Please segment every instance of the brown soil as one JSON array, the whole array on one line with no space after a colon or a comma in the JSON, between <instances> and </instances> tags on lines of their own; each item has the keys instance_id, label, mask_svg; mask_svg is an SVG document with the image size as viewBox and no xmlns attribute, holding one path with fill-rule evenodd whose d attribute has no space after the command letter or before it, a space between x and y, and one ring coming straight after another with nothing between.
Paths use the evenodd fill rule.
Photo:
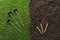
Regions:
<instances>
[{"instance_id":1,"label":"brown soil","mask_svg":"<svg viewBox=\"0 0 60 40\"><path fill-rule=\"evenodd\" d=\"M31 21L30 26L30 33L31 37L30 35L31 39L32 40L60 40L60 0L31 0L30 5L30 17ZM47 30L44 34L40 34L40 32L36 29L36 25L37 26L41 23L42 23L44 28L45 26L48 21L48 25L49 23Z\"/></svg>"}]
</instances>

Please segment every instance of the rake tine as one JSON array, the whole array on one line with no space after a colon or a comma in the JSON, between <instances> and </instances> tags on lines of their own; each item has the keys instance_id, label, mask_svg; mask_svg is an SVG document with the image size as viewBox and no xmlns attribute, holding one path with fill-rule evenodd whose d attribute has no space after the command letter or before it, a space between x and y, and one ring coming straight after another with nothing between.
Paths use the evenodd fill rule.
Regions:
<instances>
[{"instance_id":1,"label":"rake tine","mask_svg":"<svg viewBox=\"0 0 60 40\"><path fill-rule=\"evenodd\" d=\"M43 28L42 24L40 24L42 32L43 32Z\"/></svg>"},{"instance_id":2,"label":"rake tine","mask_svg":"<svg viewBox=\"0 0 60 40\"><path fill-rule=\"evenodd\" d=\"M20 25L19 25L13 16L12 17L12 18L20 29L21 29Z\"/></svg>"},{"instance_id":3,"label":"rake tine","mask_svg":"<svg viewBox=\"0 0 60 40\"><path fill-rule=\"evenodd\" d=\"M24 24L22 20L21 21L21 17L20 19L17 13L17 16L19 19L22 25L24 26Z\"/></svg>"},{"instance_id":4,"label":"rake tine","mask_svg":"<svg viewBox=\"0 0 60 40\"><path fill-rule=\"evenodd\" d=\"M46 31L48 26L48 22L46 25L45 31L44 29L44 34Z\"/></svg>"},{"instance_id":5,"label":"rake tine","mask_svg":"<svg viewBox=\"0 0 60 40\"><path fill-rule=\"evenodd\" d=\"M22 25L24 26L24 24L22 20L21 21L21 17L20 19L18 15L17 12L18 14L18 10L16 9L15 9L12 11L16 14L17 14L18 19L19 19Z\"/></svg>"},{"instance_id":6,"label":"rake tine","mask_svg":"<svg viewBox=\"0 0 60 40\"><path fill-rule=\"evenodd\" d=\"M18 27L20 27L15 19L12 15L13 14L10 10L10 12L8 12L8 16L12 17L13 19L16 23ZM17 9L13 10L16 11L16 10Z\"/></svg>"},{"instance_id":7,"label":"rake tine","mask_svg":"<svg viewBox=\"0 0 60 40\"><path fill-rule=\"evenodd\" d=\"M17 27L12 23L10 22L12 26L14 26L19 32L20 33L22 32L17 28L19 27Z\"/></svg>"},{"instance_id":8,"label":"rake tine","mask_svg":"<svg viewBox=\"0 0 60 40\"><path fill-rule=\"evenodd\" d=\"M11 22L10 18L9 20L8 18L7 23L13 25L21 34L21 31L12 23Z\"/></svg>"},{"instance_id":9,"label":"rake tine","mask_svg":"<svg viewBox=\"0 0 60 40\"><path fill-rule=\"evenodd\" d=\"M36 27L41 34L43 34L43 32L41 32L41 31L38 26Z\"/></svg>"}]
</instances>

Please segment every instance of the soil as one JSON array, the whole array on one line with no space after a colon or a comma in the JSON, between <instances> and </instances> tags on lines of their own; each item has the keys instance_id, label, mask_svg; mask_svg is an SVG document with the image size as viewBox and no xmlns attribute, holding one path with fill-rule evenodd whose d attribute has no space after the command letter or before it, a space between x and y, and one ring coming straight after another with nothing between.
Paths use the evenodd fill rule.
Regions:
<instances>
[{"instance_id":1,"label":"soil","mask_svg":"<svg viewBox=\"0 0 60 40\"><path fill-rule=\"evenodd\" d=\"M31 0L30 5L30 17L31 21L30 26L30 36L31 40L60 40L60 0ZM39 26L40 23L42 23L44 28L45 28L45 26L48 21L48 26L47 31L43 34L42 34L37 30L36 26Z\"/></svg>"}]
</instances>

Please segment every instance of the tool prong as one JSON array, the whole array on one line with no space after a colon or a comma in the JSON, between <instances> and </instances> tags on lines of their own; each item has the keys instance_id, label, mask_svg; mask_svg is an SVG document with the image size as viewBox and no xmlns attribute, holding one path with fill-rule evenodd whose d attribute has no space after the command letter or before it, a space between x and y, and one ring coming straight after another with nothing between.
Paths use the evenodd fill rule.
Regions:
<instances>
[{"instance_id":1,"label":"tool prong","mask_svg":"<svg viewBox=\"0 0 60 40\"><path fill-rule=\"evenodd\" d=\"M40 24L41 28L41 29L43 33L43 27L41 23Z\"/></svg>"},{"instance_id":2,"label":"tool prong","mask_svg":"<svg viewBox=\"0 0 60 40\"><path fill-rule=\"evenodd\" d=\"M24 24L22 20L20 20L22 19L18 17L20 16L16 13L18 13L18 9L16 7L13 11L17 16L23 26L24 26Z\"/></svg>"},{"instance_id":3,"label":"tool prong","mask_svg":"<svg viewBox=\"0 0 60 40\"><path fill-rule=\"evenodd\" d=\"M11 22L10 22L12 26L15 26L13 27L19 31L20 34L22 32L17 28L19 27L17 27Z\"/></svg>"},{"instance_id":4,"label":"tool prong","mask_svg":"<svg viewBox=\"0 0 60 40\"><path fill-rule=\"evenodd\" d=\"M47 23L45 28L44 33L46 32L48 25L48 23Z\"/></svg>"},{"instance_id":5,"label":"tool prong","mask_svg":"<svg viewBox=\"0 0 60 40\"><path fill-rule=\"evenodd\" d=\"M38 26L36 27L41 34L43 34L43 32L41 32L41 31Z\"/></svg>"},{"instance_id":6,"label":"tool prong","mask_svg":"<svg viewBox=\"0 0 60 40\"><path fill-rule=\"evenodd\" d=\"M15 21L15 22L20 29L21 29L21 27L17 22L13 16L12 17L13 21Z\"/></svg>"}]
</instances>

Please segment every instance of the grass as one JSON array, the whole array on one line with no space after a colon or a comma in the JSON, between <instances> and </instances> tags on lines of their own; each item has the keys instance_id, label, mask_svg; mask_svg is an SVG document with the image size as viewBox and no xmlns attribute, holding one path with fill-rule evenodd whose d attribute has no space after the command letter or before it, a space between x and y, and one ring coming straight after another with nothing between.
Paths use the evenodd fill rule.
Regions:
<instances>
[{"instance_id":1,"label":"grass","mask_svg":"<svg viewBox=\"0 0 60 40\"><path fill-rule=\"evenodd\" d=\"M0 0L0 40L29 40L29 25L30 21L29 14L29 0ZM19 18L18 18L16 14L13 15L14 18L17 22L19 26L19 28L16 23L13 19L9 17L8 17L7 13L10 11L13 11L16 7L18 10L18 14ZM19 30L15 29L13 25L5 23L7 22L5 21L9 18L13 21L10 22L13 23L21 32L22 33L18 32L18 31ZM19 19L20 17L23 23L25 25L23 26L20 20Z\"/></svg>"}]
</instances>

